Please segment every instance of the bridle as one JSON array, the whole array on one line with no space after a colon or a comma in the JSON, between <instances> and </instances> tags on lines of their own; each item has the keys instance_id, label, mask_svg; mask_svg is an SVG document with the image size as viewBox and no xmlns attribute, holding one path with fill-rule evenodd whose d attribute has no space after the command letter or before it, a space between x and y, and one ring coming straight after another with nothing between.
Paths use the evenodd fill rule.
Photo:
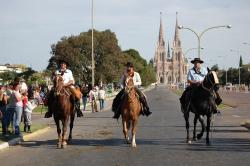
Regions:
<instances>
[{"instance_id":1,"label":"bridle","mask_svg":"<svg viewBox=\"0 0 250 166\"><path fill-rule=\"evenodd\" d=\"M211 73L214 78L215 81L213 83L210 77L210 73L208 73L205 77L205 78L203 82L201 84L203 89L208 90L206 91L212 92L214 88L215 85L219 83L218 79L215 72L213 70ZM204 84L204 81L206 81L206 79L211 86L211 88L207 88Z\"/></svg>"},{"instance_id":2,"label":"bridle","mask_svg":"<svg viewBox=\"0 0 250 166\"><path fill-rule=\"evenodd\" d=\"M65 88L63 86L63 77L60 75L56 75L54 79L55 79L54 82L55 80L54 84L55 90L55 95L58 96L67 95L65 96L70 96L71 93Z\"/></svg>"}]
</instances>

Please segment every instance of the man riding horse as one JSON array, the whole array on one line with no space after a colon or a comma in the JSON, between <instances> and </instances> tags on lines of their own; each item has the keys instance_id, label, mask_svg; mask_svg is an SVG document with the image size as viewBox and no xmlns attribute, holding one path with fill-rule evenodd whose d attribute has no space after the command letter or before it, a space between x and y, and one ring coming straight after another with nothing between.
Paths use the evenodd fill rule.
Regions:
<instances>
[{"instance_id":1,"label":"man riding horse","mask_svg":"<svg viewBox=\"0 0 250 166\"><path fill-rule=\"evenodd\" d=\"M194 88L200 85L203 81L208 72L207 69L204 68L200 65L204 62L199 58L195 58L190 62L195 65L194 66L194 67L189 70L187 78L187 83L188 81L189 85L185 90L182 95L180 99L181 107L182 107L182 111L188 111L193 88ZM217 89L214 89L215 97L214 96L215 102L218 106L222 101L222 100L220 97ZM216 113L219 111L217 110L218 109L214 110L214 113ZM215 105L215 108L218 108L216 107Z\"/></svg>"},{"instance_id":2,"label":"man riding horse","mask_svg":"<svg viewBox=\"0 0 250 166\"><path fill-rule=\"evenodd\" d=\"M134 71L134 66L132 62L127 62L126 66L126 70L122 76L120 81L120 85L122 89L116 96L114 100L113 99L112 110L114 113L113 119L117 119L120 117L121 113L121 107L123 102L124 96L124 91L126 78L129 76L133 78L133 80L136 92L139 98L139 100L142 106L142 114L148 116L153 112L148 111L150 110L149 109L145 95L137 88L141 85L141 78L139 73Z\"/></svg>"},{"instance_id":3,"label":"man riding horse","mask_svg":"<svg viewBox=\"0 0 250 166\"><path fill-rule=\"evenodd\" d=\"M74 104L74 107L77 112L77 117L82 117L83 115L83 114L80 109L80 101L79 103L81 96L81 92L74 87L74 80L72 72L70 69L68 69L66 68L70 65L69 64L68 62L64 60L61 60L59 61L60 65L60 69L55 72L55 75L61 75L63 78L64 85L63 86L68 88L69 92L71 93L72 99L72 104ZM52 113L51 104L53 102L55 94L54 89L53 87L52 89L49 93L48 98L48 110L45 114L45 118L49 118L52 117Z\"/></svg>"}]
</instances>

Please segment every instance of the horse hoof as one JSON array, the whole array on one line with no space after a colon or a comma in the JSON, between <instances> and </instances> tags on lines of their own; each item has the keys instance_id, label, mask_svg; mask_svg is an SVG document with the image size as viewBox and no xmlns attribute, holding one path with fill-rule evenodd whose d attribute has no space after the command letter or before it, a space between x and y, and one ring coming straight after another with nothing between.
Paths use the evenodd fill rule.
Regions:
<instances>
[{"instance_id":1,"label":"horse hoof","mask_svg":"<svg viewBox=\"0 0 250 166\"><path fill-rule=\"evenodd\" d=\"M196 136L194 139L193 137L193 141L197 141L197 140Z\"/></svg>"},{"instance_id":2,"label":"horse hoof","mask_svg":"<svg viewBox=\"0 0 250 166\"><path fill-rule=\"evenodd\" d=\"M136 144L132 144L132 148L136 148Z\"/></svg>"},{"instance_id":3,"label":"horse hoof","mask_svg":"<svg viewBox=\"0 0 250 166\"><path fill-rule=\"evenodd\" d=\"M201 139L203 135L202 134L198 134L197 137L198 141L199 140Z\"/></svg>"},{"instance_id":4,"label":"horse hoof","mask_svg":"<svg viewBox=\"0 0 250 166\"><path fill-rule=\"evenodd\" d=\"M187 141L188 144L192 144L192 141L190 140Z\"/></svg>"}]
</instances>

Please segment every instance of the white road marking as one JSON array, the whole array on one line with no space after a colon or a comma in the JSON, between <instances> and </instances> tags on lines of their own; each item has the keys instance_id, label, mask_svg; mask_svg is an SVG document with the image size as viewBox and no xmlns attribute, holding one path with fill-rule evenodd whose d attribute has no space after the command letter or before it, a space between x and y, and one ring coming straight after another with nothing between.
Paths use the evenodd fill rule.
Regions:
<instances>
[{"instance_id":1,"label":"white road marking","mask_svg":"<svg viewBox=\"0 0 250 166\"><path fill-rule=\"evenodd\" d=\"M233 117L237 118L241 117L238 115L232 115Z\"/></svg>"}]
</instances>

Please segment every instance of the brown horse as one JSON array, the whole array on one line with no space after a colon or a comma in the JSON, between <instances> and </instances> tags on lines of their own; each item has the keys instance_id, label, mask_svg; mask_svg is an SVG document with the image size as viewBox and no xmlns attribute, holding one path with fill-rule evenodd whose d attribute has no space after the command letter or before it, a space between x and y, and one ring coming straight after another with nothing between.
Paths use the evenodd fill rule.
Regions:
<instances>
[{"instance_id":1,"label":"brown horse","mask_svg":"<svg viewBox=\"0 0 250 166\"><path fill-rule=\"evenodd\" d=\"M127 77L126 81L124 101L121 108L122 116L123 132L127 143L129 144L130 142L128 134L128 131L130 128L131 121L132 123L132 147L136 147L135 134L136 136L136 128L140 113L141 113L141 107L137 93L136 93L132 77Z\"/></svg>"},{"instance_id":2,"label":"brown horse","mask_svg":"<svg viewBox=\"0 0 250 166\"><path fill-rule=\"evenodd\" d=\"M65 136L66 138L67 127L69 119L70 117L70 131L68 139L69 142L72 138L72 131L74 122L75 112L74 108L74 104L72 104L72 99L73 101L71 94L72 94L69 89L69 87L63 87L63 79L61 75L57 75L54 79L54 101L52 102L51 107L53 114L54 119L57 127L58 139L58 147L61 148L59 147L65 148L67 144L66 140ZM60 120L62 123L62 127L63 131L61 135Z\"/></svg>"}]
</instances>

